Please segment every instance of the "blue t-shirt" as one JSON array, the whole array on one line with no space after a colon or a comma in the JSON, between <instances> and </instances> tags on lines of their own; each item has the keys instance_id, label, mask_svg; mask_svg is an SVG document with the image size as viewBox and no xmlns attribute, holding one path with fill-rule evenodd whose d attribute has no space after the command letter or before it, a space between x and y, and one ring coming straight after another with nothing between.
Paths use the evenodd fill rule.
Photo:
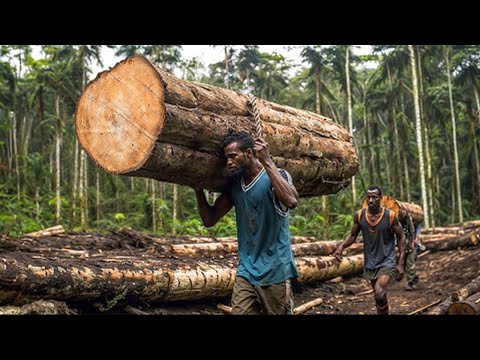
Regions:
<instances>
[{"instance_id":1,"label":"blue t-shirt","mask_svg":"<svg viewBox=\"0 0 480 360\"><path fill-rule=\"evenodd\" d=\"M245 278L253 285L265 286L277 284L298 276L291 247L289 224L288 209L276 199L271 181L266 171L262 169L249 185L245 185L243 179L233 184L230 194L235 207L236 215L239 261L237 275ZM280 170L283 176L292 184L291 177L285 170Z\"/></svg>"}]
</instances>

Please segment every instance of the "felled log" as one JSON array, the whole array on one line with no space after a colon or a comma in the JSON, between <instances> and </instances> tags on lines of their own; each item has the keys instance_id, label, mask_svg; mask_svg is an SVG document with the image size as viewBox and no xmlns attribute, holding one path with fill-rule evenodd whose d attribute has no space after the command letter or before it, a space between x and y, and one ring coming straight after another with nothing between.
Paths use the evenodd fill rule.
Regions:
<instances>
[{"instance_id":1,"label":"felled log","mask_svg":"<svg viewBox=\"0 0 480 360\"><path fill-rule=\"evenodd\" d=\"M415 223L420 224L424 221L424 214L423 210L419 205L412 203L403 202L396 199L389 195L383 195L380 204L380 206L394 212L399 218L399 219L403 219L407 214L411 216ZM367 200L365 197L362 202L362 208L367 208L368 206Z\"/></svg>"},{"instance_id":2,"label":"felled log","mask_svg":"<svg viewBox=\"0 0 480 360\"><path fill-rule=\"evenodd\" d=\"M223 189L226 183L222 143L229 130L242 131L255 135L255 122L247 95L219 87L179 79L155 66L144 57L136 56L121 61L110 70L102 72L87 86L78 103L76 114L76 131L79 142L92 159L109 173L143 177L216 191ZM270 152L276 165L290 172L300 196L312 196L335 193L350 183L350 178L358 171L358 159L349 131L327 118L314 113L258 99L257 103L262 123L262 130L269 145Z\"/></svg>"},{"instance_id":3,"label":"felled log","mask_svg":"<svg viewBox=\"0 0 480 360\"><path fill-rule=\"evenodd\" d=\"M65 233L65 231L62 225L58 225L53 227L47 228L36 232L32 232L22 235L25 237L34 237L32 238L40 237L56 235Z\"/></svg>"},{"instance_id":4,"label":"felled log","mask_svg":"<svg viewBox=\"0 0 480 360\"><path fill-rule=\"evenodd\" d=\"M153 243L162 245L181 244L205 243L220 242L229 242L236 241L236 237L215 237L183 235L171 236L159 236L149 235L143 232L138 231L131 229L124 228L119 230L110 230L111 233L120 237L123 237L141 242L146 242Z\"/></svg>"},{"instance_id":5,"label":"felled log","mask_svg":"<svg viewBox=\"0 0 480 360\"><path fill-rule=\"evenodd\" d=\"M480 292L479 292L461 301L453 302L448 308L446 314L449 315L476 315L480 314Z\"/></svg>"},{"instance_id":6,"label":"felled log","mask_svg":"<svg viewBox=\"0 0 480 360\"><path fill-rule=\"evenodd\" d=\"M450 238L458 236L458 234L443 233L433 234L423 234L423 233L419 236L422 243L434 240L438 240L443 239Z\"/></svg>"},{"instance_id":7,"label":"felled log","mask_svg":"<svg viewBox=\"0 0 480 360\"><path fill-rule=\"evenodd\" d=\"M189 244L177 244L171 246L171 254L179 256L220 256L229 255L238 251L238 247L236 242L220 242L216 243L211 243Z\"/></svg>"},{"instance_id":8,"label":"felled log","mask_svg":"<svg viewBox=\"0 0 480 360\"><path fill-rule=\"evenodd\" d=\"M361 273L363 269L364 261L363 255L356 255L348 257L343 257L341 262L330 256L326 257L309 257L295 258L299 273L298 281L303 282L313 282L321 280L328 280L339 276L348 275L352 276Z\"/></svg>"},{"instance_id":9,"label":"felled log","mask_svg":"<svg viewBox=\"0 0 480 360\"><path fill-rule=\"evenodd\" d=\"M446 314L449 307L453 302L452 302L451 298L449 298L445 300L438 305L433 308L426 313L428 315L444 315Z\"/></svg>"},{"instance_id":10,"label":"felled log","mask_svg":"<svg viewBox=\"0 0 480 360\"><path fill-rule=\"evenodd\" d=\"M21 252L0 253L0 303L13 303L26 300L49 299L74 301L106 299L111 307L117 302L140 299L146 301L171 301L221 297L230 295L233 288L236 262L230 261L215 261L204 258L200 261L186 258L182 259L166 259L151 255L96 258L87 260L62 258L62 261L48 257L38 256ZM343 275L354 275L360 272L363 266L363 256L354 256L350 258L344 257L340 264L332 257L321 258L309 257L296 259L299 272L299 281L306 282L331 279Z\"/></svg>"},{"instance_id":11,"label":"felled log","mask_svg":"<svg viewBox=\"0 0 480 360\"><path fill-rule=\"evenodd\" d=\"M217 243L179 244L171 245L169 251L165 250L173 255L182 256L223 256L237 253L238 249L237 242L219 242ZM339 241L318 241L314 242L303 242L305 243L292 244L292 251L295 257L315 255L316 256L324 256L331 255L339 244ZM345 250L346 253L350 254L363 250L363 244L354 244Z\"/></svg>"},{"instance_id":12,"label":"felled log","mask_svg":"<svg viewBox=\"0 0 480 360\"><path fill-rule=\"evenodd\" d=\"M464 300L480 291L480 276L476 278L470 283L464 287L460 289L459 289L452 293L452 300L455 301L460 301Z\"/></svg>"},{"instance_id":13,"label":"felled log","mask_svg":"<svg viewBox=\"0 0 480 360\"><path fill-rule=\"evenodd\" d=\"M453 237L449 237L444 239L432 240L424 243L427 250L434 251L447 250L456 249L461 247L465 247L474 246L478 245L480 238L480 230L475 231L465 235L461 235Z\"/></svg>"},{"instance_id":14,"label":"felled log","mask_svg":"<svg viewBox=\"0 0 480 360\"><path fill-rule=\"evenodd\" d=\"M232 291L235 274L234 264L208 262L204 261L187 262L174 259L163 259L154 257L108 258L85 261L78 259L50 259L46 257L38 257L17 252L0 254L0 303L14 303L27 298L31 300L42 299L69 300L78 301L99 299L118 302L127 299L141 299L147 301L193 300L202 298L227 296Z\"/></svg>"}]
</instances>

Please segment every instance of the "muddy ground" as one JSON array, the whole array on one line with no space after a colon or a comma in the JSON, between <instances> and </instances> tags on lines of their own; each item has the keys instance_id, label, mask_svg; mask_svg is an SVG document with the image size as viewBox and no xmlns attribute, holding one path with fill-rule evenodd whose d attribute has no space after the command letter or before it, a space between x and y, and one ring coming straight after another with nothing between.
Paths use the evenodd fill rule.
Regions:
<instances>
[{"instance_id":1,"label":"muddy ground","mask_svg":"<svg viewBox=\"0 0 480 360\"><path fill-rule=\"evenodd\" d=\"M400 282L392 281L388 289L388 294L391 314L408 315L416 310L440 300L446 299L451 293L467 284L480 274L480 247L474 247L448 251L433 252L425 252L417 259L417 266L420 279L417 290L407 291L405 278ZM321 282L311 285L304 285L295 290L295 307L319 297L323 299L322 304L307 311L305 315L325 314L353 315L376 314L373 296L369 282L360 277L352 277L343 279L338 278L331 281ZM161 307L153 307L146 304L137 304L137 308L149 314L181 315L220 315L224 313L215 307L219 303L229 305L229 298L198 302L174 303ZM428 309L417 313L424 314Z\"/></svg>"}]
</instances>

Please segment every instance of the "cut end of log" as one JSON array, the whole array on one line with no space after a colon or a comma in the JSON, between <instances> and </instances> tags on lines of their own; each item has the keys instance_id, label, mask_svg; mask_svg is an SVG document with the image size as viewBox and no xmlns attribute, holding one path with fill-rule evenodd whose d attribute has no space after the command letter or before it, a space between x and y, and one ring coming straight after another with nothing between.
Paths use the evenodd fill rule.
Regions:
<instances>
[{"instance_id":1,"label":"cut end of log","mask_svg":"<svg viewBox=\"0 0 480 360\"><path fill-rule=\"evenodd\" d=\"M447 315L475 315L477 314L477 310L470 304L463 302L458 302L450 305L447 311Z\"/></svg>"},{"instance_id":2,"label":"cut end of log","mask_svg":"<svg viewBox=\"0 0 480 360\"><path fill-rule=\"evenodd\" d=\"M165 91L162 79L152 63L144 57L136 56L121 61L112 69L102 72L87 86L78 103L76 113L76 131L79 142L85 151L106 171L117 174L124 174L138 169L146 162L163 127L165 115L165 106L164 101Z\"/></svg>"}]
</instances>

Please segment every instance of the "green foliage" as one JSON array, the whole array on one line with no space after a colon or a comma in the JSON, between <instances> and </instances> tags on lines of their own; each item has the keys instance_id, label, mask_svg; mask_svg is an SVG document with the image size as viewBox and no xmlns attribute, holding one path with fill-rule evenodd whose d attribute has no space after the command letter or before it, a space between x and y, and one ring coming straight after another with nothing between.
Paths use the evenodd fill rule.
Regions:
<instances>
[{"instance_id":1,"label":"green foliage","mask_svg":"<svg viewBox=\"0 0 480 360\"><path fill-rule=\"evenodd\" d=\"M61 221L64 226L79 230L79 198L73 199L75 138L74 116L77 101L93 62L100 62L100 46L76 45L41 46L42 57L34 60L31 47L1 45L0 50L0 193L0 232L16 235L54 225L56 205L54 173L55 156L54 137L60 124L63 138L61 153ZM361 165L357 174L357 203L353 203L350 187L328 197L328 214L323 212L321 198L300 199L298 208L291 212L290 227L292 234L323 237L327 226L330 239L343 239L351 229L353 212L359 208L364 188L373 183L404 201L408 200L404 158L408 169L410 200L422 204L416 141L415 112L408 50L406 46L383 45L375 47L374 53L351 58L350 71L352 90L354 138ZM347 119L347 104L345 94L345 45L327 46L314 45L301 47L301 63L293 64L279 54L262 53L257 46L239 46L223 45L227 57L210 66L210 73L197 61L183 58L180 45L128 45L116 49L122 56L142 54L185 77L239 91L249 90L261 98L300 109L317 111L317 99L322 114L345 126ZM172 234L174 227L177 234L232 236L236 235L235 212L231 211L212 228L205 228L200 221L193 192L190 188L178 186L177 219L173 222L173 193L171 184L156 185L155 201L144 179L120 177L97 169L88 156L87 223L91 231L105 231L111 228L129 227L142 231L152 231L155 221L157 234ZM427 179L427 185L432 191L437 225L455 222L458 216L454 206L455 183L451 117L443 46L419 45L414 47L420 56L418 63L421 69L420 90L424 137L428 135L428 148L431 161L432 179ZM474 219L480 217L480 184L477 179L475 157L480 145L480 124L477 113L475 92L480 93L479 67L480 49L478 45L450 46L451 69L461 183L465 218ZM100 209L96 208L96 171L100 176ZM16 119L16 157L13 153L13 123L10 112ZM61 120L57 122L55 99L60 96Z\"/></svg>"}]
</instances>

